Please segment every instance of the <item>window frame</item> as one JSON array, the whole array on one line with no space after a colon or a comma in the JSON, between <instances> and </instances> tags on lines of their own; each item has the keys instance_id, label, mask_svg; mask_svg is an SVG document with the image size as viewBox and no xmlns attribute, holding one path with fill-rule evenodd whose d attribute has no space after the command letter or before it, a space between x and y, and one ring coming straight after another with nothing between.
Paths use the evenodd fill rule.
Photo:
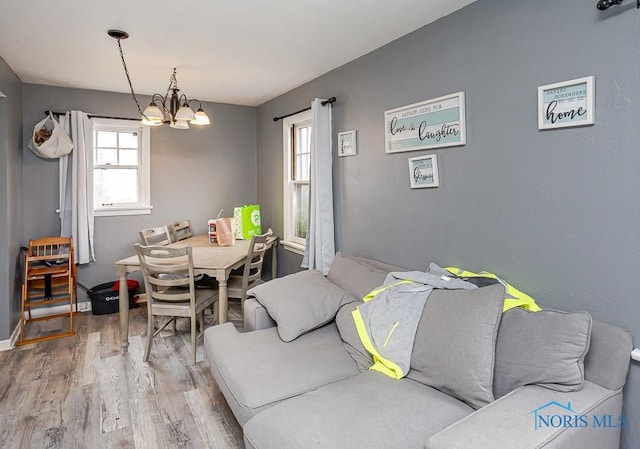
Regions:
<instances>
[{"instance_id":1,"label":"window frame","mask_svg":"<svg viewBox=\"0 0 640 449\"><path fill-rule=\"evenodd\" d=\"M299 184L309 184L309 181L293 181L293 143L293 130L295 126L308 122L310 125L312 117L311 111L307 110L283 119L283 209L284 237L281 242L285 249L303 255L306 248L306 240L295 236L295 217L293 207L295 196L295 186Z\"/></svg>"},{"instance_id":2,"label":"window frame","mask_svg":"<svg viewBox=\"0 0 640 449\"><path fill-rule=\"evenodd\" d=\"M150 131L149 127L137 121L120 119L92 118L92 188L95 188L95 182L93 178L93 171L97 168L103 168L108 169L109 166L96 165L94 161L96 149L96 132L101 131L132 132L139 132L139 142L140 162L138 166L124 165L126 166L110 166L113 167L123 167L127 168L136 167L138 171L138 183L139 201L135 203L115 203L111 205L98 207L94 204L94 216L98 217L103 216L117 216L150 214L153 208L151 204L150 171Z\"/></svg>"}]
</instances>

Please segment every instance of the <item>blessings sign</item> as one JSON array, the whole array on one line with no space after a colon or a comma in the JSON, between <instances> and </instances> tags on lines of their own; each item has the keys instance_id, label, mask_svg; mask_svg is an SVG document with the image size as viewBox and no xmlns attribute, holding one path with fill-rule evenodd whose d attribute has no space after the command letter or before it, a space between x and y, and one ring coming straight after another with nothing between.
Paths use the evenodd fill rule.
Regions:
<instances>
[{"instance_id":1,"label":"blessings sign","mask_svg":"<svg viewBox=\"0 0 640 449\"><path fill-rule=\"evenodd\" d=\"M464 92L456 93L391 110L385 112L385 152L390 153L410 151L433 148L466 145Z\"/></svg>"}]
</instances>

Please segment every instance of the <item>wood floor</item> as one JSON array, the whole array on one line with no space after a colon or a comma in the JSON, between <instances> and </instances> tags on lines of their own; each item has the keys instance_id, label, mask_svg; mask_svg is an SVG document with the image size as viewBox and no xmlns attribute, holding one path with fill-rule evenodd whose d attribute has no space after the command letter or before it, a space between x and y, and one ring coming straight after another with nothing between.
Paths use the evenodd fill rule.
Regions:
<instances>
[{"instance_id":1,"label":"wood floor","mask_svg":"<svg viewBox=\"0 0 640 449\"><path fill-rule=\"evenodd\" d=\"M217 448L243 448L242 431L217 387L205 362L202 338L198 340L197 364L193 366L188 365L190 346L187 320L180 320L177 335L168 330L155 338L149 363L142 362L145 341L146 308L131 309L129 353L122 356L119 344L119 314L95 316L90 313L82 313L76 317L75 336L20 347L0 353L0 449L50 448L65 448L151 448ZM230 320L240 327L239 305L230 305Z\"/></svg>"}]
</instances>

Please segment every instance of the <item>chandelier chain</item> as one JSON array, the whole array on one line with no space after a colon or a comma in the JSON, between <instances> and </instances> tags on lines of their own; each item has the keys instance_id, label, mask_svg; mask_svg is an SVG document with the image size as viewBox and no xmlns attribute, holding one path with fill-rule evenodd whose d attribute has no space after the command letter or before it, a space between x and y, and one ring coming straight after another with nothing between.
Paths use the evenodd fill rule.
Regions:
<instances>
[{"instance_id":1,"label":"chandelier chain","mask_svg":"<svg viewBox=\"0 0 640 449\"><path fill-rule=\"evenodd\" d=\"M121 48L120 37L117 40L119 51L124 69L130 89L132 95L136 104L138 110L141 116L146 117L142 111L133 88L131 79L128 70L123 53L122 46Z\"/></svg>"}]
</instances>

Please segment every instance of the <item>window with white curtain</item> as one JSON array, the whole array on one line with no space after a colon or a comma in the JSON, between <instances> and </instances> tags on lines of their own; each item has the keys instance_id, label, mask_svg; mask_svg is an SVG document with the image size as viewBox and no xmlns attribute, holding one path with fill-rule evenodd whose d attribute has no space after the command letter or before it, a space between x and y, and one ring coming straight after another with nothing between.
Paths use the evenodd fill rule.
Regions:
<instances>
[{"instance_id":1,"label":"window with white curtain","mask_svg":"<svg viewBox=\"0 0 640 449\"><path fill-rule=\"evenodd\" d=\"M135 121L93 118L93 176L94 208L95 216L148 214L151 210L150 199L150 144L149 129L140 123Z\"/></svg>"},{"instance_id":2,"label":"window with white curtain","mask_svg":"<svg viewBox=\"0 0 640 449\"><path fill-rule=\"evenodd\" d=\"M286 249L302 254L305 248L308 226L309 202L309 186L311 151L311 111L306 111L283 119L284 200L284 239L282 243Z\"/></svg>"}]
</instances>

